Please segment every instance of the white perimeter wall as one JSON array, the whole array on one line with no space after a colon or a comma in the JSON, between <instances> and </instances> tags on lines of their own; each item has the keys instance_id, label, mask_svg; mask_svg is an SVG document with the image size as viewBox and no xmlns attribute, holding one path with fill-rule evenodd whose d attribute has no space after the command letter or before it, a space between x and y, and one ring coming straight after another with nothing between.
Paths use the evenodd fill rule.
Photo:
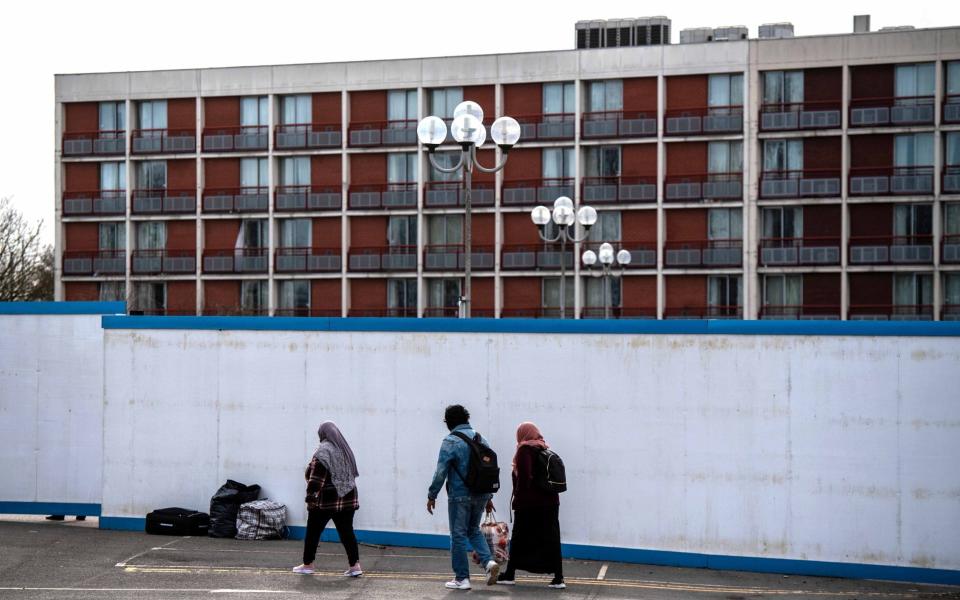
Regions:
<instances>
[{"instance_id":1,"label":"white perimeter wall","mask_svg":"<svg viewBox=\"0 0 960 600\"><path fill-rule=\"evenodd\" d=\"M562 495L561 522L565 542L604 546L960 569L960 367L960 340L953 338L364 333L106 330L105 359L103 515L141 517L154 508L176 505L206 508L213 492L226 478L263 485L265 495L288 504L291 525L305 524L303 469L316 444L316 427L326 418L338 422L355 449L361 473L358 529L446 534L444 494L436 516L425 513L426 492L443 434L443 406L460 401L473 412L473 422L492 442L508 472L515 427L522 420L534 420L567 463L570 491ZM494 499L506 509L509 488Z\"/></svg>"}]
</instances>

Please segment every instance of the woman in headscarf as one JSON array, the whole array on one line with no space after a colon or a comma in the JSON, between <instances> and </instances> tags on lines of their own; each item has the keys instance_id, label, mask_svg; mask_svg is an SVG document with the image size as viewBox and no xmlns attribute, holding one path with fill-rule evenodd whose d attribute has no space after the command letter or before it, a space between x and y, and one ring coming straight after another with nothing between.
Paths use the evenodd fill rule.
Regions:
<instances>
[{"instance_id":1,"label":"woman in headscarf","mask_svg":"<svg viewBox=\"0 0 960 600\"><path fill-rule=\"evenodd\" d=\"M549 573L554 575L549 587L559 589L566 587L563 579L559 519L559 494L542 488L535 483L535 472L539 465L539 453L549 448L536 424L525 422L520 424L516 432L517 446L513 462L513 497L514 521L508 562L505 570L499 577L497 583L503 585L514 585L516 569L542 574Z\"/></svg>"},{"instance_id":2,"label":"woman in headscarf","mask_svg":"<svg viewBox=\"0 0 960 600\"><path fill-rule=\"evenodd\" d=\"M303 563L292 570L297 573L314 574L314 562L321 533L332 518L347 555L349 568L342 574L349 577L359 577L362 573L359 558L358 544L353 528L354 513L359 507L356 479L359 475L353 451L335 424L327 420L319 427L319 445L306 470L306 501L308 512L307 528L304 542Z\"/></svg>"}]
</instances>

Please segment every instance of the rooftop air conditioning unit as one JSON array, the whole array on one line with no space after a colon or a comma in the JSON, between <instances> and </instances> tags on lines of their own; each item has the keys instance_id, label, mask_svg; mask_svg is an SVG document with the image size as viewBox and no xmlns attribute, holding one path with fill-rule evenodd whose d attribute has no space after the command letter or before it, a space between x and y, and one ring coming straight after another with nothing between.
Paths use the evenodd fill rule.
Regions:
<instances>
[{"instance_id":1,"label":"rooftop air conditioning unit","mask_svg":"<svg viewBox=\"0 0 960 600\"><path fill-rule=\"evenodd\" d=\"M726 26L724 27L718 27L713 29L713 41L725 41L744 40L748 38L748 29L744 26Z\"/></svg>"},{"instance_id":2,"label":"rooftop air conditioning unit","mask_svg":"<svg viewBox=\"0 0 960 600\"><path fill-rule=\"evenodd\" d=\"M778 23L764 24L759 27L759 39L775 39L794 38L794 27L792 23L783 22L785 23Z\"/></svg>"},{"instance_id":3,"label":"rooftop air conditioning unit","mask_svg":"<svg viewBox=\"0 0 960 600\"><path fill-rule=\"evenodd\" d=\"M577 22L575 28L575 41L577 49L607 48L670 44L670 18L660 16L631 19L590 20Z\"/></svg>"},{"instance_id":4,"label":"rooftop air conditioning unit","mask_svg":"<svg viewBox=\"0 0 960 600\"><path fill-rule=\"evenodd\" d=\"M891 26L883 27L878 30L881 32L905 31L914 30L916 27L909 25L904 25L902 26Z\"/></svg>"},{"instance_id":5,"label":"rooftop air conditioning unit","mask_svg":"<svg viewBox=\"0 0 960 600\"><path fill-rule=\"evenodd\" d=\"M704 28L691 28L680 30L680 43L682 44L703 43L713 41L713 29L708 27Z\"/></svg>"}]
</instances>

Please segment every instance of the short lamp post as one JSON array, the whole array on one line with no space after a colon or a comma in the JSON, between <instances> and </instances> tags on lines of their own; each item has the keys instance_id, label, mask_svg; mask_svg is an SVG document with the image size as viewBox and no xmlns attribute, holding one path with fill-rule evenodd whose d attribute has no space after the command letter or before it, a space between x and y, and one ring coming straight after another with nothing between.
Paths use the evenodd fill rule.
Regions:
<instances>
[{"instance_id":1,"label":"short lamp post","mask_svg":"<svg viewBox=\"0 0 960 600\"><path fill-rule=\"evenodd\" d=\"M560 290L560 318L564 319L566 315L565 307L566 299L565 295L566 277L566 246L568 242L577 243L586 240L590 229L597 222L597 211L589 206L583 206L575 212L572 200L564 195L556 199L552 211L544 206L537 206L531 212L531 219L538 228L539 235L542 240L549 243L561 242L560 265L561 269ZM546 226L552 221L557 226L557 233L552 238L546 235ZM578 238L575 230L578 223L582 228L582 236Z\"/></svg>"},{"instance_id":2,"label":"short lamp post","mask_svg":"<svg viewBox=\"0 0 960 600\"><path fill-rule=\"evenodd\" d=\"M451 135L461 147L460 161L453 168L439 165L435 157L435 151L446 139L447 127L444 121L436 116L428 116L420 121L417 128L418 138L425 148L432 167L443 173L462 172L465 215L464 222L464 288L460 297L460 318L469 318L471 314L472 222L472 208L471 201L472 175L474 168L485 173L494 173L503 169L507 161L509 151L519 140L521 129L519 123L513 118L504 116L496 119L491 128L491 137L504 155L501 163L491 168L484 167L477 160L477 148L483 144L486 138L486 131L482 123L484 110L474 101L463 101L455 108L450 129Z\"/></svg>"},{"instance_id":3,"label":"short lamp post","mask_svg":"<svg viewBox=\"0 0 960 600\"><path fill-rule=\"evenodd\" d=\"M626 249L622 249L614 255L614 251L613 246L609 243L602 243L599 248L597 253L592 250L585 250L582 255L582 261L585 266L592 270L593 266L597 263L599 258L601 270L600 275L603 279L602 283L603 287L603 301L604 319L608 319L610 311L610 304L609 281L612 268L615 262L619 265L621 269L620 274L622 278L623 270L632 260L631 253Z\"/></svg>"}]
</instances>

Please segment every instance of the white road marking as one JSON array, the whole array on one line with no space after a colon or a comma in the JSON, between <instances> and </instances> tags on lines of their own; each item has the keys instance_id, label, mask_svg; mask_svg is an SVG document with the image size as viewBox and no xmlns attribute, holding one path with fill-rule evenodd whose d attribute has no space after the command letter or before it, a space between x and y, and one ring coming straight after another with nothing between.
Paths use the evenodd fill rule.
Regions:
<instances>
[{"instance_id":1,"label":"white road marking","mask_svg":"<svg viewBox=\"0 0 960 600\"><path fill-rule=\"evenodd\" d=\"M179 542L188 537L189 536L184 536L175 539L169 542L158 547L153 547L136 554L116 564L115 567L125 567L131 561L151 551L162 549L175 543Z\"/></svg>"},{"instance_id":2,"label":"white road marking","mask_svg":"<svg viewBox=\"0 0 960 600\"><path fill-rule=\"evenodd\" d=\"M272 594L270 593L285 594L291 593L298 594L302 593L298 591L275 590L239 589L216 589L209 592L212 594L229 594L233 593L244 594Z\"/></svg>"},{"instance_id":3,"label":"white road marking","mask_svg":"<svg viewBox=\"0 0 960 600\"><path fill-rule=\"evenodd\" d=\"M608 568L608 564L603 564L599 570L598 574L596 578L598 580L603 580L605 579Z\"/></svg>"},{"instance_id":4,"label":"white road marking","mask_svg":"<svg viewBox=\"0 0 960 600\"><path fill-rule=\"evenodd\" d=\"M0 591L47 591L70 592L155 592L188 593L207 592L212 594L219 593L260 594L302 594L296 590L226 589L180 588L89 588L67 587L0 587Z\"/></svg>"}]
</instances>

